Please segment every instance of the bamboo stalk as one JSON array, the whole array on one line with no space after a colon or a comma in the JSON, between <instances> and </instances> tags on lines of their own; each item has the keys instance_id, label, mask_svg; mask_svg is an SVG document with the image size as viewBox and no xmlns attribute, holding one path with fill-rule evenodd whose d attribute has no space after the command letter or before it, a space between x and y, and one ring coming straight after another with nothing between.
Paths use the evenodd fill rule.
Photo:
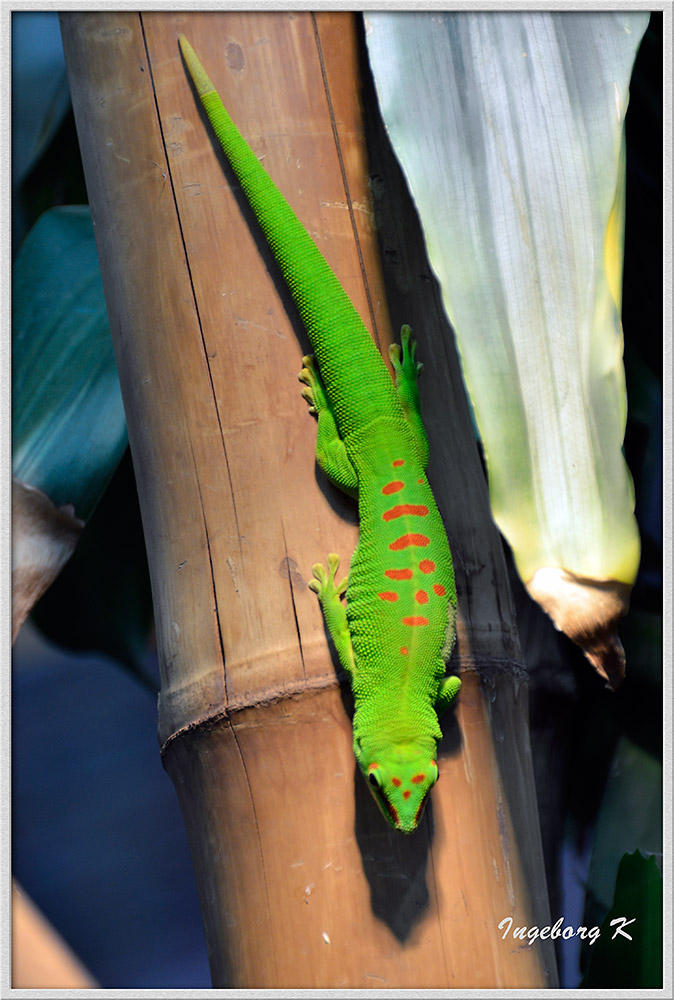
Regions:
<instances>
[{"instance_id":1,"label":"bamboo stalk","mask_svg":"<svg viewBox=\"0 0 674 1000\"><path fill-rule=\"evenodd\" d=\"M493 527L456 359L447 355L438 332L439 302L426 285L429 319L415 325L428 372L422 388L433 457L429 474L448 524L460 588L459 656L464 683L455 720L447 722L439 759L441 776L420 831L407 839L386 827L356 769L351 749L350 697L338 684L316 599L307 587L312 565L334 550L347 562L358 536L354 508L314 470L315 431L295 378L308 345L271 257L209 136L178 56L177 35L187 34L240 127L314 237L384 350L392 337L375 230L360 99L356 21L351 14L70 14L62 16L63 38L129 428L151 570L162 677L158 722L163 758L181 801L196 872L215 987L530 987L556 984L551 942L524 948L498 931L499 920L544 924L548 918L517 639L498 534ZM420 310L415 259L399 271L414 311ZM456 391L449 400L433 392L449 379Z\"/></svg>"}]
</instances>

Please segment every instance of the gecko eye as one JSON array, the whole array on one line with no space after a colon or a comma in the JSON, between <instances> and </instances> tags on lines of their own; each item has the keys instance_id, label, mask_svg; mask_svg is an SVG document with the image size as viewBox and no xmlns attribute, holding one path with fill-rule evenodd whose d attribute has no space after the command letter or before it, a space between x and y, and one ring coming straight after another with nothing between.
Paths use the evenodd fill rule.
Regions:
<instances>
[{"instance_id":1,"label":"gecko eye","mask_svg":"<svg viewBox=\"0 0 674 1000\"><path fill-rule=\"evenodd\" d=\"M368 775L368 779L370 784L375 788L381 788L381 779L376 771L370 771Z\"/></svg>"}]
</instances>

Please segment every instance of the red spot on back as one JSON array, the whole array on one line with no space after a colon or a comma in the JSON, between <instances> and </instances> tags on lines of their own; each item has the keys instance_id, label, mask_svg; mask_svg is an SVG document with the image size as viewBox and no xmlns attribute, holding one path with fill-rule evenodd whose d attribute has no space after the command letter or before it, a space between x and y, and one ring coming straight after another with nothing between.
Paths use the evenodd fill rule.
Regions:
<instances>
[{"instance_id":1,"label":"red spot on back","mask_svg":"<svg viewBox=\"0 0 674 1000\"><path fill-rule=\"evenodd\" d=\"M400 467L404 465L405 464L404 460L400 459L396 460L394 460L392 464L394 468L395 467Z\"/></svg>"},{"instance_id":2,"label":"red spot on back","mask_svg":"<svg viewBox=\"0 0 674 1000\"><path fill-rule=\"evenodd\" d=\"M391 481L383 487L381 492L385 495L389 495L398 492L404 488L404 483L400 481Z\"/></svg>"},{"instance_id":3,"label":"red spot on back","mask_svg":"<svg viewBox=\"0 0 674 1000\"><path fill-rule=\"evenodd\" d=\"M428 603L429 598L427 592L423 591L424 590L419 590L415 595L415 600L420 604L424 604Z\"/></svg>"},{"instance_id":4,"label":"red spot on back","mask_svg":"<svg viewBox=\"0 0 674 1000\"><path fill-rule=\"evenodd\" d=\"M402 794L405 800L409 799L411 792L409 789L406 789Z\"/></svg>"},{"instance_id":5,"label":"red spot on back","mask_svg":"<svg viewBox=\"0 0 674 1000\"><path fill-rule=\"evenodd\" d=\"M392 602L396 602L400 596L397 593L389 591L377 593L379 598L385 601Z\"/></svg>"},{"instance_id":6,"label":"red spot on back","mask_svg":"<svg viewBox=\"0 0 674 1000\"><path fill-rule=\"evenodd\" d=\"M424 483L424 479L423 478L419 478L417 481L418 484L422 484Z\"/></svg>"},{"instance_id":7,"label":"red spot on back","mask_svg":"<svg viewBox=\"0 0 674 1000\"><path fill-rule=\"evenodd\" d=\"M426 617L422 616L411 616L402 618L402 624L409 626L419 626L428 625L429 621Z\"/></svg>"},{"instance_id":8,"label":"red spot on back","mask_svg":"<svg viewBox=\"0 0 674 1000\"><path fill-rule=\"evenodd\" d=\"M423 773L419 773L411 778L411 782L414 784L419 784L424 782L427 776Z\"/></svg>"},{"instance_id":9,"label":"red spot on back","mask_svg":"<svg viewBox=\"0 0 674 1000\"><path fill-rule=\"evenodd\" d=\"M424 505L404 504L400 504L384 512L383 517L384 521L389 521L405 515L422 516L429 515L428 507Z\"/></svg>"},{"instance_id":10,"label":"red spot on back","mask_svg":"<svg viewBox=\"0 0 674 1000\"><path fill-rule=\"evenodd\" d=\"M426 574L434 572L435 568L435 564L432 560L424 559L420 561L419 566L420 571Z\"/></svg>"},{"instance_id":11,"label":"red spot on back","mask_svg":"<svg viewBox=\"0 0 674 1000\"><path fill-rule=\"evenodd\" d=\"M397 777L392 777L392 783L395 787L399 787L402 783L401 779Z\"/></svg>"},{"instance_id":12,"label":"red spot on back","mask_svg":"<svg viewBox=\"0 0 674 1000\"><path fill-rule=\"evenodd\" d=\"M446 590L444 586L437 583L433 585L433 589L436 595L441 596L446 595Z\"/></svg>"},{"instance_id":13,"label":"red spot on back","mask_svg":"<svg viewBox=\"0 0 674 1000\"><path fill-rule=\"evenodd\" d=\"M412 546L417 546L424 547L430 544L430 540L426 535L411 533L401 536L389 545L389 548L394 551L400 550Z\"/></svg>"},{"instance_id":14,"label":"red spot on back","mask_svg":"<svg viewBox=\"0 0 674 1000\"><path fill-rule=\"evenodd\" d=\"M400 653L405 656L406 656L410 653L408 647L404 646L400 648Z\"/></svg>"},{"instance_id":15,"label":"red spot on back","mask_svg":"<svg viewBox=\"0 0 674 1000\"><path fill-rule=\"evenodd\" d=\"M392 569L390 570L386 570L384 575L393 580L404 580L411 579L412 575L412 569Z\"/></svg>"}]
</instances>

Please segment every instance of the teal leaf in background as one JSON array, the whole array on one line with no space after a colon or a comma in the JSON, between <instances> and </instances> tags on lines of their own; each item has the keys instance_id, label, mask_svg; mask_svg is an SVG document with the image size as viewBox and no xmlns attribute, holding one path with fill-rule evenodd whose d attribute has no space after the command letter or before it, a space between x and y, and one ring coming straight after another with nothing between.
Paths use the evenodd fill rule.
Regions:
<instances>
[{"instance_id":1,"label":"teal leaf in background","mask_svg":"<svg viewBox=\"0 0 674 1000\"><path fill-rule=\"evenodd\" d=\"M18 187L44 152L71 107L70 95L61 40L58 13L54 11L16 11L12 13L11 28L12 82L12 179L14 188Z\"/></svg>"},{"instance_id":2,"label":"teal leaf in background","mask_svg":"<svg viewBox=\"0 0 674 1000\"><path fill-rule=\"evenodd\" d=\"M13 416L12 435L13 456L12 469L14 477L42 490L56 506L73 504L77 518L87 521L128 444L125 420L89 208L78 206L54 209L42 215L25 240L15 264L13 283L12 395Z\"/></svg>"}]
</instances>

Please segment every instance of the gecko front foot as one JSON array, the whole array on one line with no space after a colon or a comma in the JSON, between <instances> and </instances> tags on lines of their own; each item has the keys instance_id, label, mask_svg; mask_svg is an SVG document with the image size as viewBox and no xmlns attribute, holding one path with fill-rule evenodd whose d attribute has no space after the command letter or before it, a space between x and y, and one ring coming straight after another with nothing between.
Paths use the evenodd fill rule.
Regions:
<instances>
[{"instance_id":1,"label":"gecko front foot","mask_svg":"<svg viewBox=\"0 0 674 1000\"><path fill-rule=\"evenodd\" d=\"M338 555L331 553L328 557L328 568L319 562L313 566L314 579L307 585L318 595L326 625L333 641L340 661L353 686L355 676L355 662L353 648L346 615L346 610L342 600L347 588L348 577L342 580L340 584L336 584L336 575L340 561Z\"/></svg>"},{"instance_id":2,"label":"gecko front foot","mask_svg":"<svg viewBox=\"0 0 674 1000\"><path fill-rule=\"evenodd\" d=\"M334 601L340 602L346 591L348 583L348 577L344 578L340 584L336 585L336 573L339 567L340 559L336 553L330 553L327 560L328 569L321 563L315 564L312 568L314 579L309 582L308 587L317 594L322 605Z\"/></svg>"},{"instance_id":3,"label":"gecko front foot","mask_svg":"<svg viewBox=\"0 0 674 1000\"><path fill-rule=\"evenodd\" d=\"M457 696L461 687L461 681L459 677L455 675L450 675L442 679L439 689L435 704L436 715L440 718Z\"/></svg>"}]
</instances>

